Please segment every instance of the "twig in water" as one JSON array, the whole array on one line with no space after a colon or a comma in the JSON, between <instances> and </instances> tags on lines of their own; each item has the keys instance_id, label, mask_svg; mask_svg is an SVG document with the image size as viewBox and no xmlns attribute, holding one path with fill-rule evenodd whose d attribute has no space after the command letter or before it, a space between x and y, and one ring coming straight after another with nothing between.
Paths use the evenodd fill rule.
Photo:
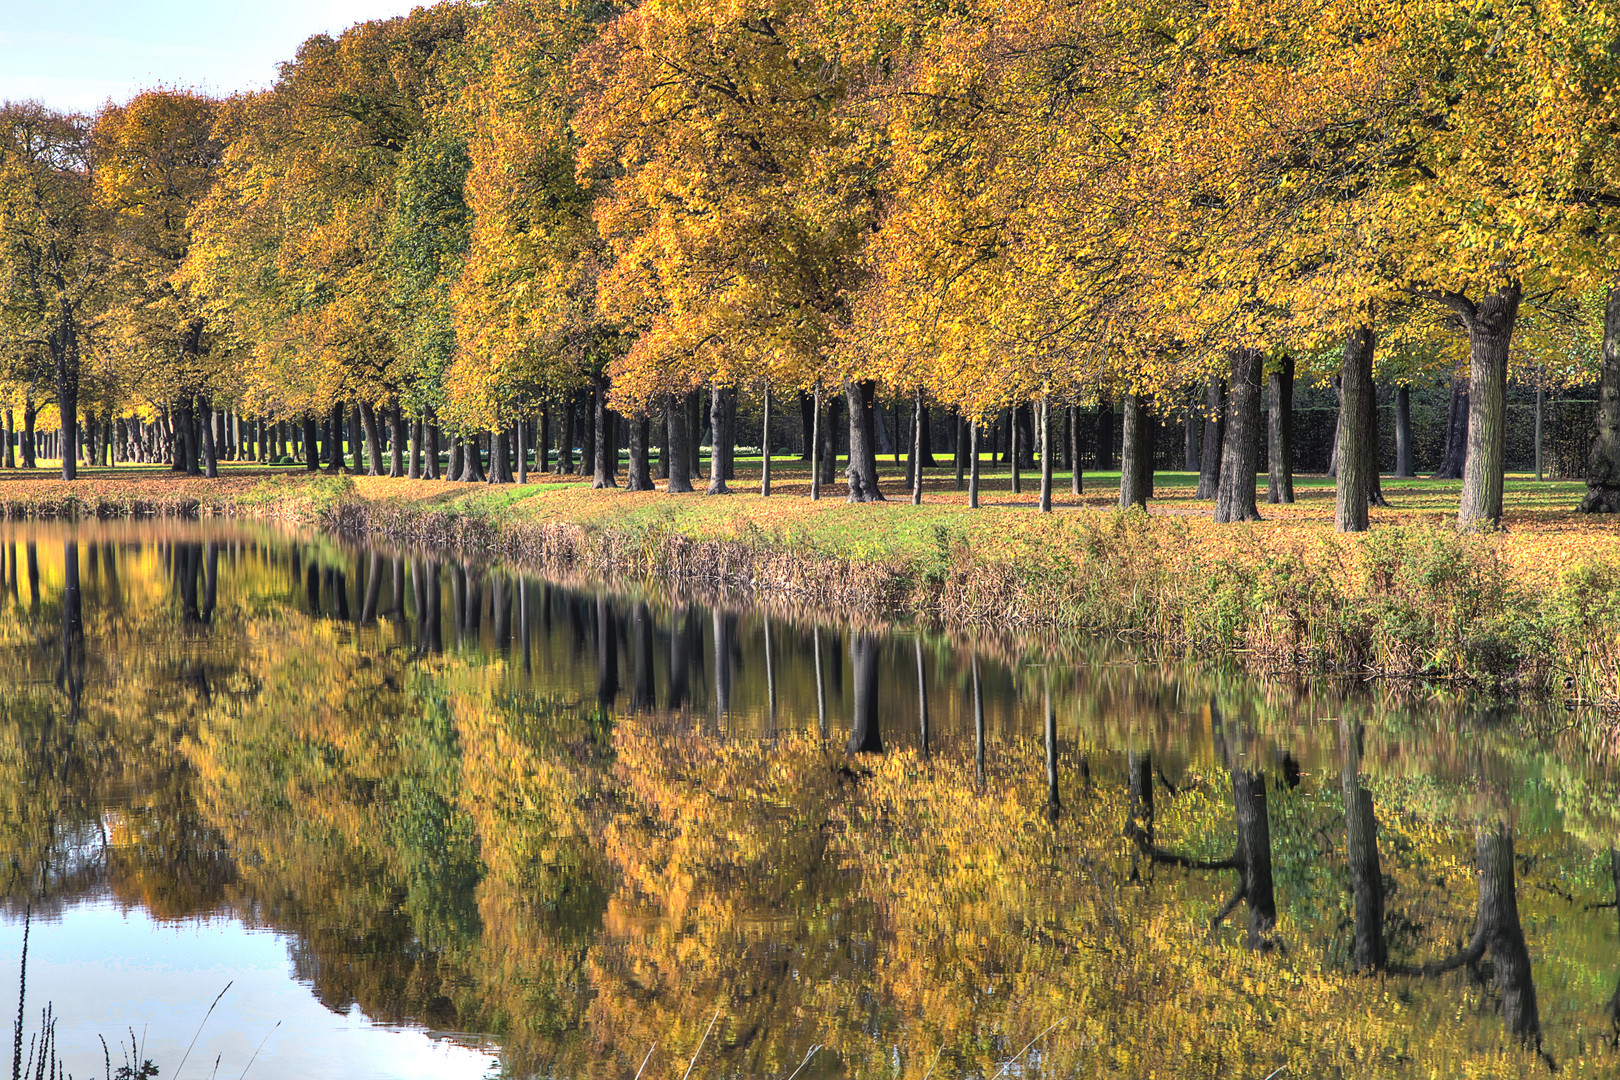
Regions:
<instances>
[{"instance_id":1,"label":"twig in water","mask_svg":"<svg viewBox=\"0 0 1620 1080\"><path fill-rule=\"evenodd\" d=\"M940 1046L936 1051L935 1057L931 1063L929 1070L925 1075L924 1080L930 1080L932 1074L943 1051L943 1041Z\"/></svg>"},{"instance_id":2,"label":"twig in water","mask_svg":"<svg viewBox=\"0 0 1620 1080\"><path fill-rule=\"evenodd\" d=\"M815 1044L810 1047L801 1063L786 1080L794 1080L817 1052L823 1048L823 1044Z\"/></svg>"},{"instance_id":3,"label":"twig in water","mask_svg":"<svg viewBox=\"0 0 1620 1080\"><path fill-rule=\"evenodd\" d=\"M1288 1066L1285 1064L1274 1071L1265 1078L1265 1080L1275 1080L1276 1077L1287 1071Z\"/></svg>"},{"instance_id":4,"label":"twig in water","mask_svg":"<svg viewBox=\"0 0 1620 1080\"><path fill-rule=\"evenodd\" d=\"M277 1021L266 1035L257 1048L240 1075L239 1079L244 1078L269 1038L280 1025L281 1021Z\"/></svg>"},{"instance_id":5,"label":"twig in water","mask_svg":"<svg viewBox=\"0 0 1620 1080\"><path fill-rule=\"evenodd\" d=\"M1067 1018L1060 1018L1045 1029L1021 1049L1017 1055L1005 1062L1001 1068L991 1080L997 1080L1004 1074L1010 1066L1023 1057L1031 1047L1053 1029L1066 1022Z\"/></svg>"},{"instance_id":6,"label":"twig in water","mask_svg":"<svg viewBox=\"0 0 1620 1080\"><path fill-rule=\"evenodd\" d=\"M657 1042L655 1041L645 1057L636 1075L635 1080L640 1080L646 1066L657 1046Z\"/></svg>"},{"instance_id":7,"label":"twig in water","mask_svg":"<svg viewBox=\"0 0 1620 1080\"><path fill-rule=\"evenodd\" d=\"M689 1080L692 1069L695 1065L697 1058L706 1042L708 1036L719 1016L723 1005L718 1007L707 1028L689 1064L688 1068L683 1076L683 1080Z\"/></svg>"},{"instance_id":8,"label":"twig in water","mask_svg":"<svg viewBox=\"0 0 1620 1080\"><path fill-rule=\"evenodd\" d=\"M178 1077L204 1026L219 1002L234 983L232 979L222 990L210 1006L202 1020L179 1064L175 1069L173 1076Z\"/></svg>"}]
</instances>

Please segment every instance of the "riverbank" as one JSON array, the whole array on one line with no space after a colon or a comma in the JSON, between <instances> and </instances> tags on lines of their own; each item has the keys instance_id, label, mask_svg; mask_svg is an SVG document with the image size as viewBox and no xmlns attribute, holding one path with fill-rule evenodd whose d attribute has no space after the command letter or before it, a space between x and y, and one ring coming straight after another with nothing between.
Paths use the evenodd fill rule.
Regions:
<instances>
[{"instance_id":1,"label":"riverbank","mask_svg":"<svg viewBox=\"0 0 1620 1080\"><path fill-rule=\"evenodd\" d=\"M1262 508L1265 522L1214 526L1186 474L1160 474L1151 515L1116 513L1109 474L1087 476L1087 494L1071 496L1064 476L1054 514L1038 514L1032 487L1011 495L1005 476L987 478L982 508L969 510L948 474L929 475L924 504L847 505L836 488L818 503L803 497L804 473L774 464L776 495L762 499L746 462L728 498L590 490L586 482L542 476L529 485L496 487L229 468L215 481L137 470L95 471L72 485L41 477L0 474L0 506L8 517L226 514L311 522L331 529L487 552L543 570L740 591L769 599L884 618L922 617L969 630L1105 633L1173 654L1234 655L1255 670L1330 672L1380 678L1459 681L1620 704L1620 532L1614 523L1570 514L1582 486L1510 479L1506 528L1499 534L1460 537L1450 526L1456 482L1384 481L1391 508L1373 511L1373 531L1358 537L1332 533L1332 481L1301 477L1296 505Z\"/></svg>"}]
</instances>

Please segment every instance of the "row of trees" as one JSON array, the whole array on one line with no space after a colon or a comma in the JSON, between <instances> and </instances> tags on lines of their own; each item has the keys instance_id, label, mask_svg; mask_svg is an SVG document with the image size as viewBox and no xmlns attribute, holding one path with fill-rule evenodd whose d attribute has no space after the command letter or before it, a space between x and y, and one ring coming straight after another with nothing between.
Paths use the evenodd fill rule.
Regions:
<instances>
[{"instance_id":1,"label":"row of trees","mask_svg":"<svg viewBox=\"0 0 1620 1080\"><path fill-rule=\"evenodd\" d=\"M927 5L755 0L733 5L499 3L444 3L305 42L271 89L224 100L159 88L86 119L23 103L0 110L0 330L8 378L27 413L49 398L73 447L81 415L161 421L183 465L212 463L215 411L312 429L358 409L375 469L379 425L399 444L448 429L455 475L484 473L457 461L483 432L500 462L548 407L586 393L598 458L628 442L630 487L651 486L645 458L657 423L676 461L694 434L691 395L706 394L716 461L723 466L737 392L809 395L817 430L840 398L848 431L850 500L880 499L871 408L879 398L950 407L975 424L1024 403L1044 417L1107 398L1123 413L1123 504L1145 500L1141 418L1211 384L1210 422L1225 419L1215 517L1255 518L1256 439L1266 382L1337 378L1342 394L1338 526L1361 530L1376 487L1370 404L1375 373L1401 382L1467 371L1461 526L1501 520L1506 383L1512 370L1539 384L1581 378L1601 351L1602 401L1584 510L1620 510L1620 265L1611 253L1620 205L1613 13L1587 4L1511 8L1468 0L1346 0L1305 8L1275 0L1219 9L1185 1Z\"/></svg>"}]
</instances>

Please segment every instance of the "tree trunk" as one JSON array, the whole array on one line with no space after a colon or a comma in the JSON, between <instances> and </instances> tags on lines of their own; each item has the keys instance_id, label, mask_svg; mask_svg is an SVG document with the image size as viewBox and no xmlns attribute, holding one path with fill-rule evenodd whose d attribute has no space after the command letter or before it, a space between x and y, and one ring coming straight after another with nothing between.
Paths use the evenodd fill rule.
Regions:
<instances>
[{"instance_id":1,"label":"tree trunk","mask_svg":"<svg viewBox=\"0 0 1620 1080\"><path fill-rule=\"evenodd\" d=\"M1536 388L1533 428L1533 452L1535 479L1538 483L1543 481L1544 474L1543 463L1543 427L1545 400L1545 388L1538 384Z\"/></svg>"},{"instance_id":2,"label":"tree trunk","mask_svg":"<svg viewBox=\"0 0 1620 1080\"><path fill-rule=\"evenodd\" d=\"M1415 476L1412 452L1412 431L1410 405L1410 387L1405 384L1397 385L1395 396L1395 428L1396 460L1395 475L1403 479Z\"/></svg>"},{"instance_id":3,"label":"tree trunk","mask_svg":"<svg viewBox=\"0 0 1620 1080\"><path fill-rule=\"evenodd\" d=\"M844 401L843 397L835 394L826 402L826 414L823 426L825 445L823 450L821 482L823 486L832 484L836 477L840 426L838 414Z\"/></svg>"},{"instance_id":4,"label":"tree trunk","mask_svg":"<svg viewBox=\"0 0 1620 1080\"><path fill-rule=\"evenodd\" d=\"M1387 507L1387 502L1382 491L1379 446L1379 416L1376 394L1376 381L1370 384L1369 405L1367 412L1367 430L1365 441L1367 453L1368 500L1370 506Z\"/></svg>"},{"instance_id":5,"label":"tree trunk","mask_svg":"<svg viewBox=\"0 0 1620 1080\"><path fill-rule=\"evenodd\" d=\"M383 471L377 419L374 408L369 401L361 401L359 405L366 462L366 476L381 476Z\"/></svg>"},{"instance_id":6,"label":"tree trunk","mask_svg":"<svg viewBox=\"0 0 1620 1080\"><path fill-rule=\"evenodd\" d=\"M197 444L197 428L193 401L190 395L183 395L176 406L174 421L176 440L175 471L181 471L188 475L200 475L199 458L199 448Z\"/></svg>"},{"instance_id":7,"label":"tree trunk","mask_svg":"<svg viewBox=\"0 0 1620 1080\"><path fill-rule=\"evenodd\" d=\"M648 450L650 431L650 422L643 414L626 418L630 429L629 444L629 456L626 489L630 491L655 491L652 479Z\"/></svg>"},{"instance_id":8,"label":"tree trunk","mask_svg":"<svg viewBox=\"0 0 1620 1080\"><path fill-rule=\"evenodd\" d=\"M581 456L575 470L577 475L595 474L597 426L595 418L594 395L592 391L586 391L576 396L576 406L580 408L582 427L577 428L580 444Z\"/></svg>"},{"instance_id":9,"label":"tree trunk","mask_svg":"<svg viewBox=\"0 0 1620 1080\"><path fill-rule=\"evenodd\" d=\"M1295 374L1295 359L1290 355L1283 359L1280 369L1269 376L1268 411L1268 504L1290 504L1294 502L1292 444L1292 405Z\"/></svg>"},{"instance_id":10,"label":"tree trunk","mask_svg":"<svg viewBox=\"0 0 1620 1080\"><path fill-rule=\"evenodd\" d=\"M1146 481L1152 471L1147 428L1149 417L1145 403L1140 395L1132 393L1123 397L1123 432L1120 465L1121 476L1119 506L1123 511L1135 506L1145 508L1149 495Z\"/></svg>"},{"instance_id":11,"label":"tree trunk","mask_svg":"<svg viewBox=\"0 0 1620 1080\"><path fill-rule=\"evenodd\" d=\"M348 437L349 456L352 462L351 468L353 475L361 475L365 473L367 466L364 456L366 441L362 433L363 423L361 407L357 405L349 412ZM341 443L342 436L340 431L339 438ZM380 457L378 463L380 472Z\"/></svg>"},{"instance_id":12,"label":"tree trunk","mask_svg":"<svg viewBox=\"0 0 1620 1080\"><path fill-rule=\"evenodd\" d=\"M728 391L719 385L711 386L710 419L711 434L710 479L707 495L730 494L726 481L726 457L724 445L730 436L727 426L728 412L726 398Z\"/></svg>"},{"instance_id":13,"label":"tree trunk","mask_svg":"<svg viewBox=\"0 0 1620 1080\"><path fill-rule=\"evenodd\" d=\"M970 429L969 484L969 507L975 509L979 507L980 450L979 441L981 427L978 421L973 421Z\"/></svg>"},{"instance_id":14,"label":"tree trunk","mask_svg":"<svg viewBox=\"0 0 1620 1080\"><path fill-rule=\"evenodd\" d=\"M798 397L801 416L800 460L807 463L811 461L814 453L813 436L816 425L816 398L811 394L800 390Z\"/></svg>"},{"instance_id":15,"label":"tree trunk","mask_svg":"<svg viewBox=\"0 0 1620 1080\"><path fill-rule=\"evenodd\" d=\"M702 471L701 450L701 438L704 408L701 391L695 390L688 393L685 400L684 411L689 459L688 464L688 476L699 477Z\"/></svg>"},{"instance_id":16,"label":"tree trunk","mask_svg":"<svg viewBox=\"0 0 1620 1080\"><path fill-rule=\"evenodd\" d=\"M664 414L669 452L669 462L667 492L671 494L692 492L689 470L688 435L686 419L685 398L681 395L670 395L666 398Z\"/></svg>"},{"instance_id":17,"label":"tree trunk","mask_svg":"<svg viewBox=\"0 0 1620 1080\"><path fill-rule=\"evenodd\" d=\"M1371 425L1368 414L1373 407L1373 360L1377 336L1370 327L1362 326L1350 330L1344 345L1341 375L1341 403L1338 427L1338 453L1339 469L1336 482L1335 529L1341 532L1366 532L1369 523L1368 510L1371 492L1369 473L1375 449L1366 445Z\"/></svg>"},{"instance_id":18,"label":"tree trunk","mask_svg":"<svg viewBox=\"0 0 1620 1080\"><path fill-rule=\"evenodd\" d=\"M915 393L910 469L912 477L912 505L922 505L922 490L923 446L926 427L926 413L923 403L922 393L919 388Z\"/></svg>"},{"instance_id":19,"label":"tree trunk","mask_svg":"<svg viewBox=\"0 0 1620 1080\"><path fill-rule=\"evenodd\" d=\"M511 470L510 449L510 436L506 425L499 425L490 431L491 450L487 480L491 484L513 484L514 478Z\"/></svg>"},{"instance_id":20,"label":"tree trunk","mask_svg":"<svg viewBox=\"0 0 1620 1080\"><path fill-rule=\"evenodd\" d=\"M199 397L198 403L202 413L206 420L203 426L203 441L204 475L209 478L218 478L218 466L219 448L216 442L216 434L211 405L207 397Z\"/></svg>"},{"instance_id":21,"label":"tree trunk","mask_svg":"<svg viewBox=\"0 0 1620 1080\"><path fill-rule=\"evenodd\" d=\"M1021 471L1023 460L1023 434L1019 420L1020 407L1015 407L1009 411L1008 417L1010 480L1010 490L1015 495L1021 494Z\"/></svg>"},{"instance_id":22,"label":"tree trunk","mask_svg":"<svg viewBox=\"0 0 1620 1080\"><path fill-rule=\"evenodd\" d=\"M1466 381L1454 376L1452 386L1452 396L1448 419L1443 456L1439 467L1434 475L1433 479L1461 479L1467 450L1466 437L1466 417L1469 411L1469 395Z\"/></svg>"},{"instance_id":23,"label":"tree trunk","mask_svg":"<svg viewBox=\"0 0 1620 1080\"><path fill-rule=\"evenodd\" d=\"M1586 479L1587 492L1577 511L1587 513L1620 513L1620 282L1609 289L1606 300L1601 357L1601 369L1594 434L1589 448Z\"/></svg>"},{"instance_id":24,"label":"tree trunk","mask_svg":"<svg viewBox=\"0 0 1620 1080\"><path fill-rule=\"evenodd\" d=\"M617 486L616 480L618 457L617 415L609 410L606 404L608 382L605 375L598 375L592 399L594 412L594 459L593 488L612 488Z\"/></svg>"},{"instance_id":25,"label":"tree trunk","mask_svg":"<svg viewBox=\"0 0 1620 1080\"><path fill-rule=\"evenodd\" d=\"M1355 970L1366 972L1383 970L1387 957L1383 928L1385 899L1377 837L1377 825L1372 797L1360 780L1361 724L1341 719L1340 728L1343 757L1342 786L1346 824L1346 847L1354 907L1354 944L1352 961Z\"/></svg>"},{"instance_id":26,"label":"tree trunk","mask_svg":"<svg viewBox=\"0 0 1620 1080\"><path fill-rule=\"evenodd\" d=\"M1113 437L1117 426L1113 405L1111 401L1105 399L1098 402L1097 427L1095 434L1095 466L1098 471L1111 471L1115 466Z\"/></svg>"},{"instance_id":27,"label":"tree trunk","mask_svg":"<svg viewBox=\"0 0 1620 1080\"><path fill-rule=\"evenodd\" d=\"M1203 499L1215 498L1219 487L1225 443L1225 432L1228 421L1227 394L1223 381L1217 378L1211 378L1206 391L1205 416L1199 479L1194 498Z\"/></svg>"},{"instance_id":28,"label":"tree trunk","mask_svg":"<svg viewBox=\"0 0 1620 1080\"><path fill-rule=\"evenodd\" d=\"M955 487L957 491L962 491L964 487L964 476L966 464L967 437L965 421L959 409L953 409L954 431L953 453L955 473Z\"/></svg>"},{"instance_id":29,"label":"tree trunk","mask_svg":"<svg viewBox=\"0 0 1620 1080\"><path fill-rule=\"evenodd\" d=\"M883 749L879 712L877 664L879 645L875 635L858 631L851 634L850 653L852 662L853 710L850 739L847 748L847 753L881 753Z\"/></svg>"},{"instance_id":30,"label":"tree trunk","mask_svg":"<svg viewBox=\"0 0 1620 1080\"><path fill-rule=\"evenodd\" d=\"M1466 321L1470 340L1470 394L1466 451L1458 524L1463 530L1499 526L1502 520L1505 454L1506 385L1509 348L1521 297L1521 288L1517 283L1482 298Z\"/></svg>"},{"instance_id":31,"label":"tree trunk","mask_svg":"<svg viewBox=\"0 0 1620 1080\"><path fill-rule=\"evenodd\" d=\"M306 412L302 419L302 431L303 451L306 472L318 472L321 466L321 462L317 451L318 425L315 415L311 412Z\"/></svg>"},{"instance_id":32,"label":"tree trunk","mask_svg":"<svg viewBox=\"0 0 1620 1080\"><path fill-rule=\"evenodd\" d=\"M550 472L551 422L551 411L549 405L543 405L540 412L535 450L535 466L537 471L543 474Z\"/></svg>"},{"instance_id":33,"label":"tree trunk","mask_svg":"<svg viewBox=\"0 0 1620 1080\"><path fill-rule=\"evenodd\" d=\"M390 453L389 476L393 478L400 478L406 475L404 459L407 440L406 420L397 402L389 407L387 416L390 430L389 449Z\"/></svg>"},{"instance_id":34,"label":"tree trunk","mask_svg":"<svg viewBox=\"0 0 1620 1080\"><path fill-rule=\"evenodd\" d=\"M575 410L571 397L565 399L562 406L562 421L559 428L557 467L556 471L560 475L570 475L574 470L573 447L575 439Z\"/></svg>"},{"instance_id":35,"label":"tree trunk","mask_svg":"<svg viewBox=\"0 0 1620 1080\"><path fill-rule=\"evenodd\" d=\"M459 480L465 483L484 483L486 479L481 441L478 433L469 433L461 438L462 454L462 468Z\"/></svg>"},{"instance_id":36,"label":"tree trunk","mask_svg":"<svg viewBox=\"0 0 1620 1080\"><path fill-rule=\"evenodd\" d=\"M1069 442L1067 447L1070 460L1072 494L1078 496L1083 493L1083 469L1079 438L1079 409L1073 405L1067 408L1068 421L1066 430Z\"/></svg>"},{"instance_id":37,"label":"tree trunk","mask_svg":"<svg viewBox=\"0 0 1620 1080\"><path fill-rule=\"evenodd\" d=\"M813 502L820 499L821 476L822 464L821 460L823 451L821 432L822 416L821 387L818 381L813 390L812 401L812 413L807 427L810 464L810 497Z\"/></svg>"},{"instance_id":38,"label":"tree trunk","mask_svg":"<svg viewBox=\"0 0 1620 1080\"><path fill-rule=\"evenodd\" d=\"M1233 352L1223 445L1220 455L1220 475L1216 493L1214 520L1218 523L1260 520L1256 502L1257 447L1258 439L1260 376L1263 365L1263 355L1258 349L1242 348Z\"/></svg>"},{"instance_id":39,"label":"tree trunk","mask_svg":"<svg viewBox=\"0 0 1620 1080\"><path fill-rule=\"evenodd\" d=\"M845 397L849 415L849 463L846 470L849 484L848 501L854 503L885 501L879 487L876 459L876 444L873 408L876 385L870 381L845 384Z\"/></svg>"},{"instance_id":40,"label":"tree trunk","mask_svg":"<svg viewBox=\"0 0 1620 1080\"><path fill-rule=\"evenodd\" d=\"M423 477L422 468L424 424L421 418L414 418L409 423L409 444L407 477L414 480Z\"/></svg>"},{"instance_id":41,"label":"tree trunk","mask_svg":"<svg viewBox=\"0 0 1620 1080\"><path fill-rule=\"evenodd\" d=\"M1204 422L1201 410L1194 404L1189 404L1186 410L1184 420L1184 470L1190 472L1199 472L1201 467L1200 456L1200 433Z\"/></svg>"},{"instance_id":42,"label":"tree trunk","mask_svg":"<svg viewBox=\"0 0 1620 1080\"><path fill-rule=\"evenodd\" d=\"M1041 513L1052 513L1053 460L1054 456L1053 451L1049 395L1043 394L1039 404L1039 419L1041 450L1040 464L1041 470L1040 509Z\"/></svg>"},{"instance_id":43,"label":"tree trunk","mask_svg":"<svg viewBox=\"0 0 1620 1080\"><path fill-rule=\"evenodd\" d=\"M424 416L423 423L425 431L425 453L423 465L423 479L436 480L441 476L439 460L442 438L441 427L430 417Z\"/></svg>"},{"instance_id":44,"label":"tree trunk","mask_svg":"<svg viewBox=\"0 0 1620 1080\"><path fill-rule=\"evenodd\" d=\"M761 497L768 497L771 493L771 453L770 440L771 398L769 382L763 387L763 411L761 435L761 457L762 463L761 486Z\"/></svg>"}]
</instances>

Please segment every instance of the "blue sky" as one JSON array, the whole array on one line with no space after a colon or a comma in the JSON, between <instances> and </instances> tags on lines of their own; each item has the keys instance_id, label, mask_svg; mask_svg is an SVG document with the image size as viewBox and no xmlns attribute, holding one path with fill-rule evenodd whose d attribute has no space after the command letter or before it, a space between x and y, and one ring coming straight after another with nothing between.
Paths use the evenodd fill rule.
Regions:
<instances>
[{"instance_id":1,"label":"blue sky","mask_svg":"<svg viewBox=\"0 0 1620 1080\"><path fill-rule=\"evenodd\" d=\"M92 113L109 99L122 102L143 88L158 84L194 87L221 95L270 84L278 62L291 58L300 42L318 32L335 33L357 21L405 13L422 3L405 0L0 0L0 100L37 99L59 109Z\"/></svg>"}]
</instances>

